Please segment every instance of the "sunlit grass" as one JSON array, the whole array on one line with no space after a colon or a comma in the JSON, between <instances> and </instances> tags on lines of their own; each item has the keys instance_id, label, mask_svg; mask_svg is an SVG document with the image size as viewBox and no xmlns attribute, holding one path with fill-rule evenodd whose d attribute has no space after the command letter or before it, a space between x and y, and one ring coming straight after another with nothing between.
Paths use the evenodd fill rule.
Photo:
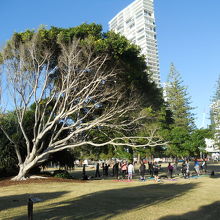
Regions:
<instances>
[{"instance_id":1,"label":"sunlit grass","mask_svg":"<svg viewBox=\"0 0 220 220\"><path fill-rule=\"evenodd\" d=\"M34 219L39 220L43 220L48 219L52 220L59 219L145 219L149 220L154 219L166 220L175 219L219 219L220 213L220 178L212 178L207 176L199 178L183 179L177 176L176 181L164 180L160 183L155 183L152 179L145 182L141 182L136 179L131 182L119 182L112 180L94 180L82 183L72 182L62 182L22 184L3 187L0 190L0 219L18 219L20 220L27 219L27 200L29 196L40 198L42 201L34 204Z\"/></svg>"}]
</instances>

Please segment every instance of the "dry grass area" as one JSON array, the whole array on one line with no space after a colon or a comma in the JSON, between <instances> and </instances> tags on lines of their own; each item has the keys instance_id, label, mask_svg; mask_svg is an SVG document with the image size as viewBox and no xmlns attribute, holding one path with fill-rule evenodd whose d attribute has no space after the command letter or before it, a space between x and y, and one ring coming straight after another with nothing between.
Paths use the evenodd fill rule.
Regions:
<instances>
[{"instance_id":1,"label":"dry grass area","mask_svg":"<svg viewBox=\"0 0 220 220\"><path fill-rule=\"evenodd\" d=\"M34 220L57 220L64 219L68 220L77 219L116 219L121 220L125 219L150 220L184 220L188 219L199 220L207 219L214 220L220 219L220 179L218 175L211 179L208 175L198 178L184 179L177 177L175 181L167 180L157 183L149 179L145 182L141 182L136 179L130 182L115 181L111 179L86 181L86 182L69 180L65 181L56 179L23 181L18 184L12 184L8 185L6 181L0 181L0 219L17 220L22 220L27 219L27 200L29 196L41 199L42 201L34 204ZM216 171L220 170L220 166L215 166Z\"/></svg>"}]
</instances>

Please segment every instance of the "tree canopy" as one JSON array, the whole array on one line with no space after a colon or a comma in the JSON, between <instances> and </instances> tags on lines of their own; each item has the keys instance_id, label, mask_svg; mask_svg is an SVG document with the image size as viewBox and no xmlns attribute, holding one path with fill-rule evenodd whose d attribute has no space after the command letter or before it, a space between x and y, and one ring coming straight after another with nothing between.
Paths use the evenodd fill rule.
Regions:
<instances>
[{"instance_id":1,"label":"tree canopy","mask_svg":"<svg viewBox=\"0 0 220 220\"><path fill-rule=\"evenodd\" d=\"M143 107L150 108L155 110L160 108L163 102L160 89L153 83L149 81L144 57L140 55L140 49L121 36L112 32L102 33L100 25L90 24L84 24L74 28L65 29L53 27L49 29L41 28L36 31L28 30L22 33L15 33L6 45L1 54L5 72L8 80L8 86L14 105L14 110L20 133L24 141L26 155L23 159L17 139L12 136L4 129L3 122L6 115L2 114L0 126L3 132L15 148L19 163L19 173L15 179L21 179L27 176L30 169L46 161L51 154L65 149L89 145L96 146L114 145L121 146L135 146L139 137L135 136L141 125L139 119L145 118L138 114ZM145 142L141 146L156 145L162 140L155 139L151 136L141 137ZM25 118L31 110L33 111L33 122L30 129L25 124ZM97 133L102 133L102 138L97 137Z\"/></svg>"},{"instance_id":2,"label":"tree canopy","mask_svg":"<svg viewBox=\"0 0 220 220\"><path fill-rule=\"evenodd\" d=\"M97 55L108 54L109 58L105 65L114 66L119 66L122 71L118 74L117 79L126 84L126 86L138 92L138 95L143 98L142 106L150 106L154 108L160 108L163 102L162 91L156 86L154 82L150 81L147 72L148 67L146 66L145 57L140 54L140 47L129 42L125 37L110 31L106 33L102 33L102 26L93 23L88 25L86 23L79 26L68 28L63 28L51 27L49 30L42 26L37 30L27 30L24 32L18 33L14 33L10 40L7 43L1 54L5 59L9 59L15 55L13 51L17 49L22 45L34 38L38 49L38 53L37 56L43 56L45 51L48 50L52 52L50 59L50 68L51 70L57 66L59 56L62 49L60 45L63 44L67 44L76 38L80 40L80 45L89 45L95 57Z\"/></svg>"}]
</instances>

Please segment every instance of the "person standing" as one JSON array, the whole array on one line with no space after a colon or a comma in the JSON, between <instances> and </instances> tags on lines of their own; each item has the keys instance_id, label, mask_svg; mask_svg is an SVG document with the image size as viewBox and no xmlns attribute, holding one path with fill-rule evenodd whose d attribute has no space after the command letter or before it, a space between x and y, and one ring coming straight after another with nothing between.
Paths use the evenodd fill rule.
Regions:
<instances>
[{"instance_id":1,"label":"person standing","mask_svg":"<svg viewBox=\"0 0 220 220\"><path fill-rule=\"evenodd\" d=\"M190 164L188 158L185 163L186 165L186 177L189 178L190 176Z\"/></svg>"},{"instance_id":2,"label":"person standing","mask_svg":"<svg viewBox=\"0 0 220 220\"><path fill-rule=\"evenodd\" d=\"M115 178L118 179L119 168L119 164L120 163L116 162L113 167L113 176L117 177Z\"/></svg>"},{"instance_id":3,"label":"person standing","mask_svg":"<svg viewBox=\"0 0 220 220\"><path fill-rule=\"evenodd\" d=\"M108 176L108 172L109 166L106 162L105 167L105 175Z\"/></svg>"},{"instance_id":4,"label":"person standing","mask_svg":"<svg viewBox=\"0 0 220 220\"><path fill-rule=\"evenodd\" d=\"M172 179L173 169L173 164L172 166L170 162L169 161L168 168L168 174L171 179Z\"/></svg>"},{"instance_id":5,"label":"person standing","mask_svg":"<svg viewBox=\"0 0 220 220\"><path fill-rule=\"evenodd\" d=\"M203 159L202 166L201 164L202 170L202 171L206 173L207 171L207 163L206 159Z\"/></svg>"},{"instance_id":6,"label":"person standing","mask_svg":"<svg viewBox=\"0 0 220 220\"><path fill-rule=\"evenodd\" d=\"M99 162L97 162L96 167L95 177L100 177L99 166Z\"/></svg>"},{"instance_id":7,"label":"person standing","mask_svg":"<svg viewBox=\"0 0 220 220\"><path fill-rule=\"evenodd\" d=\"M187 168L186 163L187 162L183 161L182 166L182 174L185 179L187 178Z\"/></svg>"},{"instance_id":8,"label":"person standing","mask_svg":"<svg viewBox=\"0 0 220 220\"><path fill-rule=\"evenodd\" d=\"M121 165L122 178L125 179L125 177L127 170L127 164L124 160Z\"/></svg>"},{"instance_id":9,"label":"person standing","mask_svg":"<svg viewBox=\"0 0 220 220\"><path fill-rule=\"evenodd\" d=\"M105 176L105 163L103 161L102 166L102 176Z\"/></svg>"},{"instance_id":10,"label":"person standing","mask_svg":"<svg viewBox=\"0 0 220 220\"><path fill-rule=\"evenodd\" d=\"M129 163L128 168L128 179L129 181L132 180L132 176L134 172L134 167L132 163Z\"/></svg>"},{"instance_id":11,"label":"person standing","mask_svg":"<svg viewBox=\"0 0 220 220\"><path fill-rule=\"evenodd\" d=\"M149 173L151 176L152 178L153 176L153 163L152 162L148 162L148 165Z\"/></svg>"},{"instance_id":12,"label":"person standing","mask_svg":"<svg viewBox=\"0 0 220 220\"><path fill-rule=\"evenodd\" d=\"M86 174L86 164L83 164L82 178L82 180L88 180L88 176Z\"/></svg>"},{"instance_id":13,"label":"person standing","mask_svg":"<svg viewBox=\"0 0 220 220\"><path fill-rule=\"evenodd\" d=\"M197 175L199 176L200 174L200 167L199 162L196 158L194 164L194 168L195 170Z\"/></svg>"},{"instance_id":14,"label":"person standing","mask_svg":"<svg viewBox=\"0 0 220 220\"><path fill-rule=\"evenodd\" d=\"M140 175L140 180L144 181L145 179L146 167L143 161L141 161L141 164L139 169Z\"/></svg>"},{"instance_id":15,"label":"person standing","mask_svg":"<svg viewBox=\"0 0 220 220\"><path fill-rule=\"evenodd\" d=\"M155 182L159 182L159 166L157 162L156 161L153 165L153 170Z\"/></svg>"}]
</instances>

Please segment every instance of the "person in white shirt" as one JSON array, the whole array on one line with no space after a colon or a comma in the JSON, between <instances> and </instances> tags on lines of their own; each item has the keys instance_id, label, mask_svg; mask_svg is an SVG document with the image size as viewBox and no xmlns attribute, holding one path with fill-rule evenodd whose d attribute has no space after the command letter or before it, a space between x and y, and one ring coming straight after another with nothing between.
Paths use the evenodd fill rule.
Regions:
<instances>
[{"instance_id":1,"label":"person in white shirt","mask_svg":"<svg viewBox=\"0 0 220 220\"><path fill-rule=\"evenodd\" d=\"M134 167L132 163L129 163L128 168L128 180L132 180L132 176L134 172Z\"/></svg>"}]
</instances>

